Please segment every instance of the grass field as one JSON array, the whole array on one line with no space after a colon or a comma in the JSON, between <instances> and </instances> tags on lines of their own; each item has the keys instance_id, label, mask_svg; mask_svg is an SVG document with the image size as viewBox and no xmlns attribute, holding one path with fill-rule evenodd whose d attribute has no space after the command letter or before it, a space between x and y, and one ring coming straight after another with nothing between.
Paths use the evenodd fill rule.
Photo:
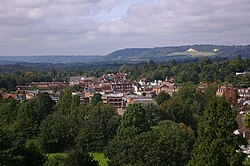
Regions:
<instances>
[{"instance_id":1,"label":"grass field","mask_svg":"<svg viewBox=\"0 0 250 166\"><path fill-rule=\"evenodd\" d=\"M48 155L48 160L55 157L59 156L63 158L64 157L66 157L67 153L51 153L49 154Z\"/></svg>"},{"instance_id":2,"label":"grass field","mask_svg":"<svg viewBox=\"0 0 250 166\"><path fill-rule=\"evenodd\" d=\"M103 153L89 153L93 155L95 160L99 161L100 166L107 166L107 163L108 159L106 158L105 157Z\"/></svg>"},{"instance_id":3,"label":"grass field","mask_svg":"<svg viewBox=\"0 0 250 166\"><path fill-rule=\"evenodd\" d=\"M209 52L198 52L200 51L196 52L190 52L187 51L183 52L173 52L173 53L166 55L169 56L174 56L187 55L191 55L193 57L207 56L211 56L216 54L215 53Z\"/></svg>"},{"instance_id":4,"label":"grass field","mask_svg":"<svg viewBox=\"0 0 250 166\"><path fill-rule=\"evenodd\" d=\"M99 161L100 166L107 166L107 162L108 160L109 159L105 158L104 153L90 153L94 158L96 161ZM67 153L50 153L52 154L48 154L48 160L52 159L56 157L58 157L63 158L67 156Z\"/></svg>"}]
</instances>

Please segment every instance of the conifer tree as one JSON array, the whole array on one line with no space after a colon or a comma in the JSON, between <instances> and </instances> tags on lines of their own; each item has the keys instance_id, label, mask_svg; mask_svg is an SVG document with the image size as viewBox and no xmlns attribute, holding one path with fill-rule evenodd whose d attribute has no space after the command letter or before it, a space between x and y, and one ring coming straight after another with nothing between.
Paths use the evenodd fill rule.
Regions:
<instances>
[{"instance_id":1,"label":"conifer tree","mask_svg":"<svg viewBox=\"0 0 250 166\"><path fill-rule=\"evenodd\" d=\"M203 166L207 165L214 166L220 165L221 166L232 165L232 166L236 165L238 166L243 165L242 163L245 157L244 153L240 150L239 146L245 144L244 138L236 135L232 132L238 127L234 119L235 118L235 114L232 110L229 102L224 98L213 98L210 102L204 113L203 122L199 125L198 132L198 138L196 143L194 147L193 155L189 163L190 166Z\"/></svg>"}]
</instances>

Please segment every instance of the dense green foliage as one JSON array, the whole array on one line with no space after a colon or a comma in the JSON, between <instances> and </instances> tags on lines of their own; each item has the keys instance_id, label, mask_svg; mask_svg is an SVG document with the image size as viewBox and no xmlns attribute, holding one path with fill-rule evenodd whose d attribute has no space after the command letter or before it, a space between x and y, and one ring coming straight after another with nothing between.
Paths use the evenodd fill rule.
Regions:
<instances>
[{"instance_id":1,"label":"dense green foliage","mask_svg":"<svg viewBox=\"0 0 250 166\"><path fill-rule=\"evenodd\" d=\"M250 108L247 108L249 109L245 112L247 113L243 115L243 122L245 127L249 129L250 127Z\"/></svg>"},{"instance_id":2,"label":"dense green foliage","mask_svg":"<svg viewBox=\"0 0 250 166\"><path fill-rule=\"evenodd\" d=\"M156 165L184 165L188 162L191 152L192 148L195 138L192 129L188 128L183 124L179 124L172 121L161 121L157 126L153 127L151 131L144 132L136 136L136 137L123 140L118 137L111 141L107 149L106 154L110 160L109 165L143 165L147 166Z\"/></svg>"},{"instance_id":3,"label":"dense green foliage","mask_svg":"<svg viewBox=\"0 0 250 166\"><path fill-rule=\"evenodd\" d=\"M169 99L170 99L170 95L164 91L163 91L158 94L160 95L158 95L154 98L158 105L159 104L160 105Z\"/></svg>"},{"instance_id":4,"label":"dense green foliage","mask_svg":"<svg viewBox=\"0 0 250 166\"><path fill-rule=\"evenodd\" d=\"M116 133L117 129L120 124L120 116L116 113L115 109L109 106L101 104L98 105L91 108L87 111L85 116L86 118L85 120L81 120L83 123L83 127L80 129L75 141L77 144L78 148L81 148L89 150L87 151L101 152L104 150L103 149L114 136Z\"/></svg>"},{"instance_id":5,"label":"dense green foliage","mask_svg":"<svg viewBox=\"0 0 250 166\"><path fill-rule=\"evenodd\" d=\"M19 155L19 151L25 155L32 152L32 156L41 151L46 152L59 152L72 151L72 155L69 155L69 159L66 161L72 161L72 163L79 163L91 161L91 162L95 163L90 156L86 154L89 151L101 152L103 149L114 136L120 123L120 117L116 112L114 108L107 105L99 104L95 106L93 105L87 105L83 106L79 101L79 96L73 96L69 95L69 91L66 89L56 106L47 93L43 93L32 99L19 104L13 100L1 100L0 109L0 117L1 121L0 126L1 131L5 130L13 139L14 144L6 142L6 136L1 133L1 144L8 147L2 147L4 157L5 155L5 151L9 152L6 155L10 156L13 163L12 158L16 156L11 157L13 153ZM24 159L23 163L28 162L30 158ZM33 159L38 161L35 155ZM10 160L7 157L6 160Z\"/></svg>"},{"instance_id":6,"label":"dense green foliage","mask_svg":"<svg viewBox=\"0 0 250 166\"><path fill-rule=\"evenodd\" d=\"M119 126L117 134L121 139L125 139L132 138L139 134L143 132L148 131L150 126L146 110L143 108L141 104L132 104L134 105L129 105L129 106L126 110L125 114L123 116L121 121L121 125Z\"/></svg>"},{"instance_id":7,"label":"dense green foliage","mask_svg":"<svg viewBox=\"0 0 250 166\"><path fill-rule=\"evenodd\" d=\"M162 61L158 64L151 60L143 63L142 62L134 63L114 63L108 64L98 63L84 64L86 63L63 64L53 64L52 68L50 64L29 64L7 65L0 65L0 87L4 91L16 90L16 85L24 85L27 83L39 81L45 82L48 81L65 81L69 80L69 77L74 75L93 76L99 77L106 73L110 73L125 72L129 74L130 79L136 79L145 77L151 80L163 80L167 77L175 77L178 83L192 82L196 84L200 82L227 82L248 87L250 83L250 78L249 74L235 76L235 72L239 72L250 71L250 59L242 59L240 58L233 60L218 62L214 58L214 61L206 57L197 62L190 62L182 63L173 59L168 61ZM37 86L32 88L37 89Z\"/></svg>"},{"instance_id":8,"label":"dense green foliage","mask_svg":"<svg viewBox=\"0 0 250 166\"><path fill-rule=\"evenodd\" d=\"M206 101L211 97L206 95L202 94L196 90L194 86L190 82L182 87L178 93L174 94L172 98L167 101L163 103L162 102L161 108L166 111L166 112L172 120L178 123L183 123L187 125L192 127L195 131L197 128L197 124L201 115L202 115L205 108L206 102Z\"/></svg>"},{"instance_id":9,"label":"dense green foliage","mask_svg":"<svg viewBox=\"0 0 250 166\"><path fill-rule=\"evenodd\" d=\"M70 96L68 90L66 90L57 104L55 108L56 110L55 112L44 119L40 127L40 136L43 145L47 152L60 152L71 149L74 147L78 149L84 149L90 151L101 151L107 144L109 140L113 138L120 123L120 118L117 114L114 108L103 104L84 106L79 104L79 96Z\"/></svg>"},{"instance_id":10,"label":"dense green foliage","mask_svg":"<svg viewBox=\"0 0 250 166\"><path fill-rule=\"evenodd\" d=\"M230 103L223 98L218 99L214 98L215 99L211 100L205 112L204 111L203 121L200 125L198 131L198 138L195 145L192 158L189 163L190 166L210 165L243 165L243 161L245 156L240 149L238 145L244 145L245 143L243 137L235 135L233 132L236 128L236 122L234 121L235 115L231 108Z\"/></svg>"},{"instance_id":11,"label":"dense green foliage","mask_svg":"<svg viewBox=\"0 0 250 166\"><path fill-rule=\"evenodd\" d=\"M0 165L3 166L7 165L8 166L13 166L17 165L24 166L30 165L37 166L41 166L45 163L46 159L46 157L38 148L33 145L27 145L21 144L16 142L15 138L13 138L13 136L9 134L5 131L1 129L0 130Z\"/></svg>"},{"instance_id":12,"label":"dense green foliage","mask_svg":"<svg viewBox=\"0 0 250 166\"><path fill-rule=\"evenodd\" d=\"M91 103L94 105L98 105L97 104L102 102L102 98L101 100L102 95L98 93L95 93L91 99Z\"/></svg>"}]
</instances>

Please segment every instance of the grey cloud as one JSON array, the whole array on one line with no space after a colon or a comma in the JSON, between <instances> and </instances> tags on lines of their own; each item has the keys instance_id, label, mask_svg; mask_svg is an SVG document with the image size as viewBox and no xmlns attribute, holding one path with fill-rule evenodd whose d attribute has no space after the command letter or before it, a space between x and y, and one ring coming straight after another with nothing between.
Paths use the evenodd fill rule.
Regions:
<instances>
[{"instance_id":1,"label":"grey cloud","mask_svg":"<svg viewBox=\"0 0 250 166\"><path fill-rule=\"evenodd\" d=\"M201 0L160 0L156 1L144 0L137 0L127 9L127 15L118 18L115 16L109 20L99 18L99 14L108 12L123 0L35 0L2 0L0 8L0 55L30 55L53 54L105 54L117 49L128 47L149 47L171 45L194 44L201 43L224 44L249 44L249 39L246 34L250 34L250 23L248 19L250 16L250 0L213 0L209 1Z\"/></svg>"},{"instance_id":2,"label":"grey cloud","mask_svg":"<svg viewBox=\"0 0 250 166\"><path fill-rule=\"evenodd\" d=\"M159 30L163 28L168 32L173 32L171 33L179 32L192 33L192 31L198 31L214 32L233 29L243 26L248 27L249 23L245 20L250 16L250 12L245 12L246 5L250 6L249 2L242 0L241 2L237 1L211 1L207 2L203 1L197 1L193 0L189 1L180 0L172 1L163 1L163 0L155 5L151 5L151 9L148 9L148 5L140 4L135 5L130 8L129 13L129 17L134 18L133 23L139 26L143 26L144 22L148 23L146 28L149 28L149 26L159 26ZM144 21L139 21L141 17L140 11L145 10L148 16L142 20ZM231 9L239 9L236 13ZM127 20L133 20L132 18Z\"/></svg>"}]
</instances>

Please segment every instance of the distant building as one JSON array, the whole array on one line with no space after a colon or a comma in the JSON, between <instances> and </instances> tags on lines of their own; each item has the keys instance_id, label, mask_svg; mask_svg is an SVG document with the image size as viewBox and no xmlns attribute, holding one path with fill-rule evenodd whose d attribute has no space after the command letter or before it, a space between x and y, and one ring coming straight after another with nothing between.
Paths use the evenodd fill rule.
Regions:
<instances>
[{"instance_id":1,"label":"distant building","mask_svg":"<svg viewBox=\"0 0 250 166\"><path fill-rule=\"evenodd\" d=\"M125 106L123 99L123 94L111 94L113 95L109 94L111 95L106 95L102 96L102 99L103 103L110 105L116 108L124 108Z\"/></svg>"},{"instance_id":2,"label":"distant building","mask_svg":"<svg viewBox=\"0 0 250 166\"><path fill-rule=\"evenodd\" d=\"M250 74L250 72L236 72L236 76L248 74Z\"/></svg>"},{"instance_id":3,"label":"distant building","mask_svg":"<svg viewBox=\"0 0 250 166\"><path fill-rule=\"evenodd\" d=\"M11 94L3 93L5 94L0 94L0 97L5 100L9 99L18 100L18 98L17 94Z\"/></svg>"},{"instance_id":4,"label":"distant building","mask_svg":"<svg viewBox=\"0 0 250 166\"><path fill-rule=\"evenodd\" d=\"M130 81L126 80L123 81L111 83L111 85L113 92L117 93L118 92L126 93L128 92L132 92L134 91L132 85L132 83Z\"/></svg>"},{"instance_id":5,"label":"distant building","mask_svg":"<svg viewBox=\"0 0 250 166\"><path fill-rule=\"evenodd\" d=\"M35 97L41 93L39 90L27 90L26 92L25 90L26 99L29 100Z\"/></svg>"},{"instance_id":6,"label":"distant building","mask_svg":"<svg viewBox=\"0 0 250 166\"><path fill-rule=\"evenodd\" d=\"M246 138L246 139L248 143L249 146L250 144L250 130L246 127L245 126L243 122L243 118L244 114L237 114L236 119L235 117L235 121L236 121L238 125L238 129L234 131L234 135L235 134L237 135L242 134L243 137ZM244 112L243 110L242 112Z\"/></svg>"},{"instance_id":7,"label":"distant building","mask_svg":"<svg viewBox=\"0 0 250 166\"><path fill-rule=\"evenodd\" d=\"M250 100L250 88L239 88L238 91L238 97L241 99L246 100Z\"/></svg>"},{"instance_id":8,"label":"distant building","mask_svg":"<svg viewBox=\"0 0 250 166\"><path fill-rule=\"evenodd\" d=\"M153 98L144 96L132 95L127 95L123 97L124 103L126 103L126 108L129 104L138 103L155 103L155 100Z\"/></svg>"},{"instance_id":9,"label":"distant building","mask_svg":"<svg viewBox=\"0 0 250 166\"><path fill-rule=\"evenodd\" d=\"M52 90L26 90L25 93L25 99L28 100L29 100L37 96L42 93L48 93L48 94L51 98L53 101L57 102L59 101L60 93L58 92L56 92Z\"/></svg>"},{"instance_id":10,"label":"distant building","mask_svg":"<svg viewBox=\"0 0 250 166\"><path fill-rule=\"evenodd\" d=\"M220 97L225 96L225 98L231 102L232 106L236 106L237 104L237 88L235 86L231 85L221 85L223 86L219 86L216 92L216 96Z\"/></svg>"},{"instance_id":11,"label":"distant building","mask_svg":"<svg viewBox=\"0 0 250 166\"><path fill-rule=\"evenodd\" d=\"M153 92L154 92L158 95L161 91L161 89L162 85L157 85L153 86Z\"/></svg>"},{"instance_id":12,"label":"distant building","mask_svg":"<svg viewBox=\"0 0 250 166\"><path fill-rule=\"evenodd\" d=\"M71 76L70 79L69 84L70 82L70 86L77 85L79 85L81 80L84 78L81 76Z\"/></svg>"},{"instance_id":13,"label":"distant building","mask_svg":"<svg viewBox=\"0 0 250 166\"><path fill-rule=\"evenodd\" d=\"M92 87L91 87L93 92L101 92L105 94L108 94L113 92L112 87L110 83L99 83L101 84L97 84Z\"/></svg>"},{"instance_id":14,"label":"distant building","mask_svg":"<svg viewBox=\"0 0 250 166\"><path fill-rule=\"evenodd\" d=\"M157 95L161 92L164 91L170 95L171 96L174 94L172 93L178 92L180 90L181 86L179 84L167 82L163 82L163 84L161 85L157 85L153 86L153 93L154 91Z\"/></svg>"},{"instance_id":15,"label":"distant building","mask_svg":"<svg viewBox=\"0 0 250 166\"><path fill-rule=\"evenodd\" d=\"M78 95L81 103L84 104L90 103L89 102L90 97L89 99L89 97L85 97L84 93L82 92L73 90L72 92L71 90L72 95L75 96L73 95Z\"/></svg>"},{"instance_id":16,"label":"distant building","mask_svg":"<svg viewBox=\"0 0 250 166\"><path fill-rule=\"evenodd\" d=\"M153 92L152 91L152 86L148 85L144 84L146 85L142 85L139 83L133 83L134 92L136 95L140 95L139 96L144 94L146 96L151 97Z\"/></svg>"},{"instance_id":17,"label":"distant building","mask_svg":"<svg viewBox=\"0 0 250 166\"><path fill-rule=\"evenodd\" d=\"M77 85L84 86L95 85L93 84L97 82L97 78L95 77L89 77L75 76L71 76L70 79L70 83L69 81L70 86Z\"/></svg>"},{"instance_id":18,"label":"distant building","mask_svg":"<svg viewBox=\"0 0 250 166\"><path fill-rule=\"evenodd\" d=\"M150 80L146 78L141 78L138 83L142 86L146 85L151 82L150 81Z\"/></svg>"},{"instance_id":19,"label":"distant building","mask_svg":"<svg viewBox=\"0 0 250 166\"><path fill-rule=\"evenodd\" d=\"M112 73L110 74L106 74L102 76L99 78L98 79L99 82L102 83L108 83L121 82L128 79L126 78L127 74L125 73L118 73L114 74Z\"/></svg>"},{"instance_id":20,"label":"distant building","mask_svg":"<svg viewBox=\"0 0 250 166\"><path fill-rule=\"evenodd\" d=\"M16 89L21 90L32 90L36 89L43 90L53 90L55 93L55 91L59 91L65 89L67 86L68 88L68 83L64 82L31 82L33 83L28 83L25 85L18 85L16 88Z\"/></svg>"},{"instance_id":21,"label":"distant building","mask_svg":"<svg viewBox=\"0 0 250 166\"><path fill-rule=\"evenodd\" d=\"M209 84L207 83L202 83L202 82L198 85L197 90L198 91L204 94L206 89L208 88Z\"/></svg>"}]
</instances>

